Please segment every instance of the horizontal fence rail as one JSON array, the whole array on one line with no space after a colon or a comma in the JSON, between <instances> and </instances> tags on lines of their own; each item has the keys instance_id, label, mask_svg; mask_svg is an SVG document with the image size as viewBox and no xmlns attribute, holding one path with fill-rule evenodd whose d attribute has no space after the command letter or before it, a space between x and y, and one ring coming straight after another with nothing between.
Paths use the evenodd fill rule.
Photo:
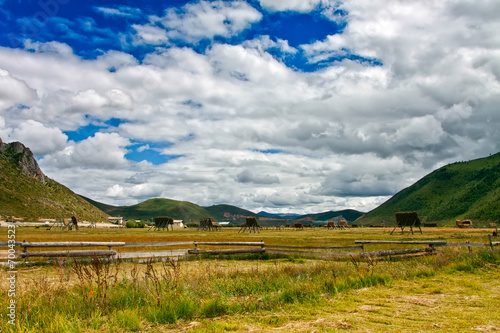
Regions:
<instances>
[{"instance_id":1,"label":"horizontal fence rail","mask_svg":"<svg viewBox=\"0 0 500 333\"><path fill-rule=\"evenodd\" d=\"M195 241L190 241L186 242L163 242L143 243L127 243L122 247L152 247L156 246L157 247L168 246L187 245L193 245Z\"/></svg>"},{"instance_id":2,"label":"horizontal fence rail","mask_svg":"<svg viewBox=\"0 0 500 333\"><path fill-rule=\"evenodd\" d=\"M390 256L399 255L420 254L431 254L435 253L435 249L431 248L425 248L423 249L416 249L394 250L388 250L369 252L364 252L360 254L361 256L368 257L377 257Z\"/></svg>"},{"instance_id":3,"label":"horizontal fence rail","mask_svg":"<svg viewBox=\"0 0 500 333\"><path fill-rule=\"evenodd\" d=\"M413 244L414 245L421 245L440 246L446 246L448 242L444 241L391 241L369 240L355 240L355 243L364 244L394 244L409 245Z\"/></svg>"},{"instance_id":4,"label":"horizontal fence rail","mask_svg":"<svg viewBox=\"0 0 500 333\"><path fill-rule=\"evenodd\" d=\"M260 242L194 242L195 248L196 249L188 250L188 254L205 254L203 253L212 254L227 254L250 253L260 253L267 252L263 245L265 245L263 241ZM224 249L206 250L198 249L198 245L205 245L228 246L260 246L260 248L254 249L256 248L234 249Z\"/></svg>"},{"instance_id":5,"label":"horizontal fence rail","mask_svg":"<svg viewBox=\"0 0 500 333\"><path fill-rule=\"evenodd\" d=\"M250 248L246 249L220 249L212 250L192 249L188 250L188 254L201 254L205 253L210 254L228 254L249 253L262 253L267 251L263 248L259 248L255 249Z\"/></svg>"},{"instance_id":6,"label":"horizontal fence rail","mask_svg":"<svg viewBox=\"0 0 500 333\"><path fill-rule=\"evenodd\" d=\"M105 246L107 247L124 246L126 242L28 242L19 242L17 246L30 248L41 247L45 248L46 247L94 247Z\"/></svg>"},{"instance_id":7,"label":"horizontal fence rail","mask_svg":"<svg viewBox=\"0 0 500 333\"><path fill-rule=\"evenodd\" d=\"M263 241L259 242L194 242L195 246L198 245L211 245L230 246L263 246L265 245Z\"/></svg>"},{"instance_id":8,"label":"horizontal fence rail","mask_svg":"<svg viewBox=\"0 0 500 333\"><path fill-rule=\"evenodd\" d=\"M84 257L107 256L107 257L116 255L116 251L104 250L84 250L80 251L59 251L37 252L26 252L20 253L20 258L37 257L47 257L51 258L60 257Z\"/></svg>"},{"instance_id":9,"label":"horizontal fence rail","mask_svg":"<svg viewBox=\"0 0 500 333\"><path fill-rule=\"evenodd\" d=\"M362 249L362 246L345 246L327 247L311 247L307 246L303 247L297 246L281 246L271 245L267 245L266 248L269 249L340 249Z\"/></svg>"}]
</instances>

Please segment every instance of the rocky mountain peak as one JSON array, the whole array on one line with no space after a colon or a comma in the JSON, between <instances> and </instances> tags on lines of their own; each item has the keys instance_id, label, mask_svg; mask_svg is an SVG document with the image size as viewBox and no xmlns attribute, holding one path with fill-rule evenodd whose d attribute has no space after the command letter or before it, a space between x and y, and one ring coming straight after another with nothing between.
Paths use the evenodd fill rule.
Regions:
<instances>
[{"instance_id":1,"label":"rocky mountain peak","mask_svg":"<svg viewBox=\"0 0 500 333\"><path fill-rule=\"evenodd\" d=\"M17 164L22 170L22 172L38 180L43 183L45 183L45 176L41 170L31 150L19 142L5 143L4 144L0 137L0 153L4 155Z\"/></svg>"}]
</instances>

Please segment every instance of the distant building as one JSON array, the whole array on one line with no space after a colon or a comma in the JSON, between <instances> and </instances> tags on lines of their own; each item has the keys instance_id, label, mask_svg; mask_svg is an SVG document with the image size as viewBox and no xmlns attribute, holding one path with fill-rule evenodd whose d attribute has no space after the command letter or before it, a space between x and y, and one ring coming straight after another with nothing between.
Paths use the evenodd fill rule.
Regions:
<instances>
[{"instance_id":1,"label":"distant building","mask_svg":"<svg viewBox=\"0 0 500 333\"><path fill-rule=\"evenodd\" d=\"M179 227L183 228L184 226L183 220L173 220L173 226L175 227Z\"/></svg>"},{"instance_id":2,"label":"distant building","mask_svg":"<svg viewBox=\"0 0 500 333\"><path fill-rule=\"evenodd\" d=\"M114 224L123 225L123 217L108 217L108 222Z\"/></svg>"},{"instance_id":3,"label":"distant building","mask_svg":"<svg viewBox=\"0 0 500 333\"><path fill-rule=\"evenodd\" d=\"M44 218L38 218L38 222L50 222L55 223L56 221L56 219Z\"/></svg>"}]
</instances>

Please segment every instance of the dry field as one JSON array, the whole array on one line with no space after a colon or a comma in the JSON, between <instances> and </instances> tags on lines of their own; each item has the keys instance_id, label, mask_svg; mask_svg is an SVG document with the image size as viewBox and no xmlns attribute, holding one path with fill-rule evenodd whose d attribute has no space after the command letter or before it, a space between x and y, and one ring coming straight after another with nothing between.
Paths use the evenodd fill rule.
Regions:
<instances>
[{"instance_id":1,"label":"dry field","mask_svg":"<svg viewBox=\"0 0 500 333\"><path fill-rule=\"evenodd\" d=\"M8 271L0 270L0 332L306 332L477 332L500 331L500 255L485 248L473 248L473 254L465 247L455 248L440 248L438 255L402 260L387 260L365 261L352 258L339 262L308 259L296 256L286 257L267 256L260 260L258 255L241 260L234 256L227 259L211 258L165 263L138 264L127 262L107 265L101 262L88 265L49 265L17 268L16 326L8 325ZM275 245L322 246L353 245L355 240L444 240L450 243L486 243L489 229L424 229L424 234L389 235L391 229L309 230L264 230L257 234L238 234L236 229L225 229L221 232L199 232L191 230L177 230L173 232L148 232L141 229L60 231L49 231L20 227L16 232L16 241L114 241L137 242L192 241L261 241ZM372 250L380 249L380 245L367 245ZM0 228L1 235L7 234Z\"/></svg>"}]
</instances>

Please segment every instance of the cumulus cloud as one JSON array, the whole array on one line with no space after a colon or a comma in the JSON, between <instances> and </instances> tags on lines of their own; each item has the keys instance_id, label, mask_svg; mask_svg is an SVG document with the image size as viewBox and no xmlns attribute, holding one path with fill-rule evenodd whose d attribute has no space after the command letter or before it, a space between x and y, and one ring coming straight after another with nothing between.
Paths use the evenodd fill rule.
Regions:
<instances>
[{"instance_id":1,"label":"cumulus cloud","mask_svg":"<svg viewBox=\"0 0 500 333\"><path fill-rule=\"evenodd\" d=\"M167 43L168 39L167 32L163 29L159 28L152 25L133 25L132 27L136 30L138 38L139 38L140 42L147 44L156 45L161 45Z\"/></svg>"},{"instance_id":2,"label":"cumulus cloud","mask_svg":"<svg viewBox=\"0 0 500 333\"><path fill-rule=\"evenodd\" d=\"M230 37L237 34L250 27L251 24L257 22L261 19L262 14L244 1L234 1L228 2L227 1L202 1L195 3L189 3L179 9L168 9L163 17L153 17L151 22L161 24L167 31L167 37L175 39L179 39L190 42L195 42L205 38L211 39L216 36L226 37Z\"/></svg>"},{"instance_id":3,"label":"cumulus cloud","mask_svg":"<svg viewBox=\"0 0 500 333\"><path fill-rule=\"evenodd\" d=\"M116 198L120 199L125 198L133 198L137 200L143 200L147 199L161 196L163 191L163 187L157 185L151 184L140 184L129 187L124 187L118 184L116 184L106 189L106 196L110 198Z\"/></svg>"},{"instance_id":4,"label":"cumulus cloud","mask_svg":"<svg viewBox=\"0 0 500 333\"><path fill-rule=\"evenodd\" d=\"M10 141L18 141L30 148L35 155L40 156L52 153L60 150L65 147L67 140L67 136L60 131L60 129L54 127L48 128L41 123L33 120L28 120L22 123L17 127L13 129L7 139Z\"/></svg>"},{"instance_id":5,"label":"cumulus cloud","mask_svg":"<svg viewBox=\"0 0 500 333\"><path fill-rule=\"evenodd\" d=\"M272 184L279 183L279 177L275 175L266 174L262 174L258 173L256 174L251 171L247 169L246 169L242 171L236 176L236 180L241 183L265 184Z\"/></svg>"},{"instance_id":6,"label":"cumulus cloud","mask_svg":"<svg viewBox=\"0 0 500 333\"><path fill-rule=\"evenodd\" d=\"M137 59L131 55L126 53L113 50L111 50L103 54L98 57L98 63L103 64L107 69L116 70L122 67L129 66L137 65L138 63Z\"/></svg>"},{"instance_id":7,"label":"cumulus cloud","mask_svg":"<svg viewBox=\"0 0 500 333\"><path fill-rule=\"evenodd\" d=\"M298 50L290 46L287 40L279 39L279 38L275 41L271 39L268 35L266 35L250 40L245 41L241 44L246 47L258 49L262 53L269 50L275 49L285 54L294 54L298 52Z\"/></svg>"},{"instance_id":8,"label":"cumulus cloud","mask_svg":"<svg viewBox=\"0 0 500 333\"><path fill-rule=\"evenodd\" d=\"M36 91L32 88L24 81L15 77L11 76L7 70L0 68L0 110L3 110L15 104L22 103L27 103L32 100L38 97Z\"/></svg>"},{"instance_id":9,"label":"cumulus cloud","mask_svg":"<svg viewBox=\"0 0 500 333\"><path fill-rule=\"evenodd\" d=\"M126 151L125 147L130 144L129 140L120 136L116 133L96 133L95 135L79 142L67 145L64 149L56 153L47 155L43 159L45 164L52 163L62 168L71 168L76 165L81 168L100 169L113 169L125 167L128 163L125 157Z\"/></svg>"},{"instance_id":10,"label":"cumulus cloud","mask_svg":"<svg viewBox=\"0 0 500 333\"><path fill-rule=\"evenodd\" d=\"M500 41L497 33L499 22L492 14L498 6L492 1L473 3L457 0L444 3L358 0L340 1L261 1L261 6L269 11L291 10L305 12L321 8L337 8L345 13L343 31L317 42L292 49L286 40L264 35L239 43L213 42L214 37L231 38L262 19L262 14L245 2L201 1L166 11L164 16L152 17L146 25L135 25L136 36L141 43L160 46L175 38L184 39L188 44L211 38L210 45L203 51L187 46L156 47L140 61L123 52L110 51L94 59L82 59L61 43L46 44L29 42L26 49L0 48L0 133L4 137L19 138L44 156L40 162L45 173L84 195L112 204L132 204L149 197L160 196L206 205L228 203L257 211L262 210L314 212L333 209L354 208L367 211L444 163L481 157L500 150L498 106L500 102ZM136 141L135 152L144 153L162 142L161 154L178 157L158 165L148 162L135 163L126 159L126 153ZM69 141L63 132L76 131L90 124L104 124L112 119L120 119L112 127L78 142ZM320 64L317 70L306 72L288 67L278 56L305 56L310 65Z\"/></svg>"},{"instance_id":11,"label":"cumulus cloud","mask_svg":"<svg viewBox=\"0 0 500 333\"><path fill-rule=\"evenodd\" d=\"M24 47L26 50L33 51L39 53L45 53L52 54L64 57L73 55L73 50L69 45L55 41L47 42L41 43L43 42L35 42L27 38L24 43Z\"/></svg>"}]
</instances>

